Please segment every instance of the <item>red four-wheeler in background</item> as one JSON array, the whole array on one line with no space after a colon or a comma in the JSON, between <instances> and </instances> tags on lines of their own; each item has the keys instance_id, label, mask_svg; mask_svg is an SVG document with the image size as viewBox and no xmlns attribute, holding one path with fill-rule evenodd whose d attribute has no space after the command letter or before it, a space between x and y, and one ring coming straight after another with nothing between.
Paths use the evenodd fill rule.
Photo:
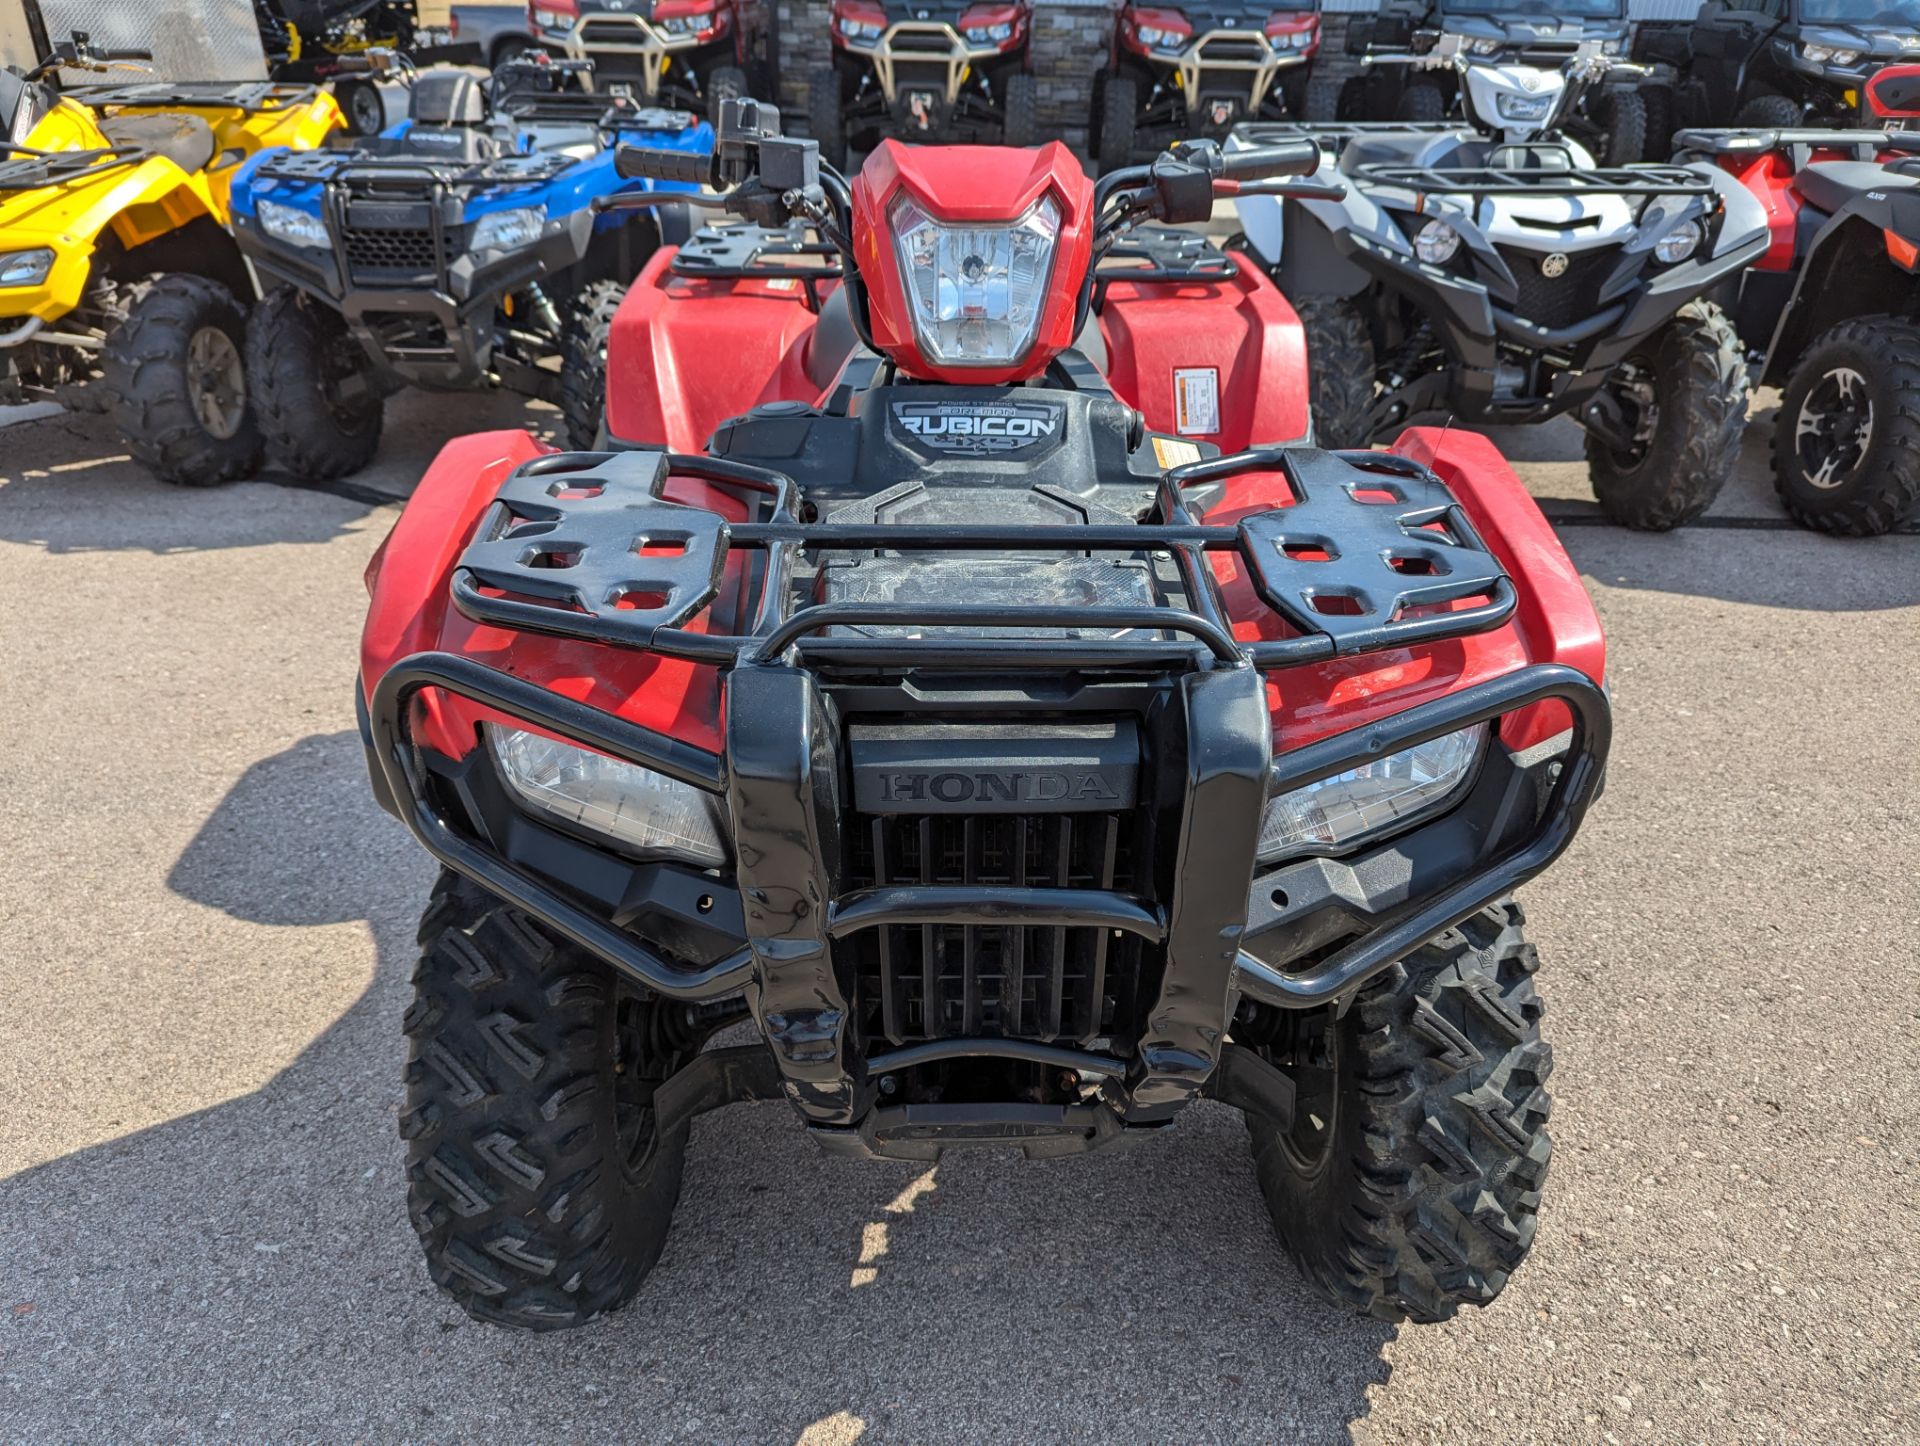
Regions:
<instances>
[{"instance_id":1,"label":"red four-wheeler in background","mask_svg":"<svg viewBox=\"0 0 1920 1446\"><path fill-rule=\"evenodd\" d=\"M375 792L447 868L422 922L404 1116L412 1214L435 1280L479 1318L538 1329L576 1324L629 1299L662 1251L695 1114L737 1099L783 1098L830 1153L924 1160L970 1145L1052 1156L1154 1141L1202 1096L1245 1111L1265 1202L1294 1257L1339 1302L1386 1319L1436 1320L1492 1299L1530 1248L1551 1146L1536 955L1509 894L1565 849L1600 786L1609 737L1601 629L1575 570L1521 484L1482 437L1411 430L1390 451L1330 453L1309 446L1299 321L1257 268L1142 225L1206 220L1217 194L1313 169L1312 142L1228 155L1200 140L1093 184L1069 151L879 146L849 186L761 105L729 105L711 170L662 152L624 152L629 173L713 183L744 222L648 264L611 335L607 451L551 452L520 431L456 440L434 462L372 566L359 698ZM759 1042L707 1050L715 1031L751 1020Z\"/></svg>"},{"instance_id":2,"label":"red four-wheeler in background","mask_svg":"<svg viewBox=\"0 0 1920 1446\"><path fill-rule=\"evenodd\" d=\"M1194 0L1179 7L1126 3L1117 14L1108 66L1094 77L1089 147L1102 172L1132 163L1141 148L1151 153L1185 136L1223 137L1239 121L1297 119L1303 115L1309 65L1321 42L1317 0L1275 6L1271 0Z\"/></svg>"},{"instance_id":3,"label":"red four-wheeler in background","mask_svg":"<svg viewBox=\"0 0 1920 1446\"><path fill-rule=\"evenodd\" d=\"M808 127L826 164L844 169L851 149L865 150L887 134L920 143L997 143L1025 147L1038 142L1037 89L1029 64L1033 0L893 0L834 0L830 12L832 63L809 76Z\"/></svg>"},{"instance_id":4,"label":"red four-wheeler in background","mask_svg":"<svg viewBox=\"0 0 1920 1446\"><path fill-rule=\"evenodd\" d=\"M1762 201L1773 242L1753 268L1740 275L1727 305L1747 343L1766 352L1758 380L1784 389L1772 441L1776 491L1789 515L1806 527L1847 536L1884 533L1920 515L1920 130L1842 130L1684 131L1675 139L1685 155L1714 158ZM1883 68L1866 87L1869 112L1892 126L1920 118L1920 65Z\"/></svg>"},{"instance_id":5,"label":"red four-wheeler in background","mask_svg":"<svg viewBox=\"0 0 1920 1446\"><path fill-rule=\"evenodd\" d=\"M725 100L752 95L772 98L778 87L777 15L771 0L530 0L527 18L540 43L561 55L594 61L594 86L601 91L625 85L643 105L685 110L714 120Z\"/></svg>"}]
</instances>

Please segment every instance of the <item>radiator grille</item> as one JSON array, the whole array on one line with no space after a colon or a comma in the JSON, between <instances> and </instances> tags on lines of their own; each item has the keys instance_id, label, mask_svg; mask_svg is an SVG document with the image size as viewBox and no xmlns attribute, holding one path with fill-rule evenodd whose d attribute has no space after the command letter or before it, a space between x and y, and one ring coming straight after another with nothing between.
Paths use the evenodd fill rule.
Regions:
<instances>
[{"instance_id":1,"label":"radiator grille","mask_svg":"<svg viewBox=\"0 0 1920 1446\"><path fill-rule=\"evenodd\" d=\"M1598 292L1618 262L1619 254L1613 247L1567 255L1567 270L1558 277L1547 277L1540 267L1547 253L1500 246L1499 253L1516 279L1518 300L1514 310L1521 319L1551 328L1567 327L1592 315L1598 305Z\"/></svg>"},{"instance_id":2,"label":"radiator grille","mask_svg":"<svg viewBox=\"0 0 1920 1446\"><path fill-rule=\"evenodd\" d=\"M972 1035L1081 1043L1109 1032L1117 1010L1130 1014L1144 958L1137 936L1091 927L915 926L872 929L852 937L861 1012L868 1036L902 1043ZM1134 814L1082 813L1029 815L983 814L859 817L851 821L849 872L854 885L910 883L1008 885L1131 890L1134 886L1137 845Z\"/></svg>"},{"instance_id":3,"label":"radiator grille","mask_svg":"<svg viewBox=\"0 0 1920 1446\"><path fill-rule=\"evenodd\" d=\"M438 271L438 257L431 229L392 230L348 227L343 234L346 255L352 271L388 273L391 277L433 275Z\"/></svg>"}]
</instances>

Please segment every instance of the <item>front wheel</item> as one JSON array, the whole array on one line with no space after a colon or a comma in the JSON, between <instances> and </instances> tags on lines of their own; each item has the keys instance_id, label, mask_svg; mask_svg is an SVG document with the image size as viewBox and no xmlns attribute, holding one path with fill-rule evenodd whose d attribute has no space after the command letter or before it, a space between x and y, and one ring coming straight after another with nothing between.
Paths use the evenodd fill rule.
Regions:
<instances>
[{"instance_id":1,"label":"front wheel","mask_svg":"<svg viewBox=\"0 0 1920 1446\"><path fill-rule=\"evenodd\" d=\"M1098 148L1095 157L1098 171L1103 174L1130 165L1136 144L1138 112L1137 84L1130 76L1115 74L1109 76L1099 96Z\"/></svg>"},{"instance_id":2,"label":"front wheel","mask_svg":"<svg viewBox=\"0 0 1920 1446\"><path fill-rule=\"evenodd\" d=\"M1309 81L1305 91L1302 119L1310 123L1333 123L1343 119L1342 104L1347 80L1337 75L1315 75Z\"/></svg>"},{"instance_id":3,"label":"front wheel","mask_svg":"<svg viewBox=\"0 0 1920 1446\"><path fill-rule=\"evenodd\" d=\"M822 161L836 170L844 172L848 161L848 145L840 77L833 67L823 67L813 72L808 89L808 119L811 138L817 143Z\"/></svg>"},{"instance_id":4,"label":"front wheel","mask_svg":"<svg viewBox=\"0 0 1920 1446\"><path fill-rule=\"evenodd\" d=\"M1648 112L1641 95L1631 90L1617 89L1604 94L1599 118L1605 134L1601 161L1605 166L1616 167L1637 164L1645 158L1648 142Z\"/></svg>"},{"instance_id":5,"label":"front wheel","mask_svg":"<svg viewBox=\"0 0 1920 1446\"><path fill-rule=\"evenodd\" d=\"M1008 77L1003 88L1002 102L1004 114L1002 142L1005 146L1025 148L1037 145L1039 136L1037 81L1031 73L1016 72Z\"/></svg>"},{"instance_id":6,"label":"front wheel","mask_svg":"<svg viewBox=\"0 0 1920 1446\"><path fill-rule=\"evenodd\" d=\"M1804 122L1803 108L1798 103L1784 96L1775 94L1756 95L1743 105L1737 113L1734 123L1737 128L1770 129L1790 129L1800 127Z\"/></svg>"},{"instance_id":7,"label":"front wheel","mask_svg":"<svg viewBox=\"0 0 1920 1446\"><path fill-rule=\"evenodd\" d=\"M1433 1322L1449 1319L1461 1305L1485 1306L1498 1295L1530 1249L1551 1152L1549 1134L1551 1049L1539 1036L1543 1006L1533 986L1538 955L1523 937L1521 910L1511 903L1487 908L1421 948L1366 987L1345 1015L1300 1022L1288 1043L1264 1051L1293 1078L1296 1090L1295 1124L1285 1132L1261 1116L1248 1116L1258 1181L1280 1239L1305 1275L1338 1303L1379 1320Z\"/></svg>"},{"instance_id":8,"label":"front wheel","mask_svg":"<svg viewBox=\"0 0 1920 1446\"><path fill-rule=\"evenodd\" d=\"M407 1144L409 1212L434 1281L473 1317L537 1331L578 1325L628 1302L658 1260L680 1192L688 1134L685 1123L663 1136L652 1104L655 1089L698 1053L699 1043L678 1026L684 1010L633 993L585 951L549 938L534 921L455 875L443 874L420 926L421 956L404 1025L409 1047L400 1131Z\"/></svg>"},{"instance_id":9,"label":"front wheel","mask_svg":"<svg viewBox=\"0 0 1920 1446\"><path fill-rule=\"evenodd\" d=\"M598 447L605 426L608 345L613 321L627 289L618 282L602 281L583 288L569 309L561 334L561 405L568 445L578 451Z\"/></svg>"},{"instance_id":10,"label":"front wheel","mask_svg":"<svg viewBox=\"0 0 1920 1446\"><path fill-rule=\"evenodd\" d=\"M1447 106L1444 92L1435 84L1420 82L1406 87L1397 106L1395 119L1422 124L1438 123L1445 119Z\"/></svg>"},{"instance_id":11,"label":"front wheel","mask_svg":"<svg viewBox=\"0 0 1920 1446\"><path fill-rule=\"evenodd\" d=\"M1585 445L1593 490L1604 511L1613 521L1634 530L1666 531L1692 521L1708 509L1736 465L1746 418L1748 374L1740 341L1727 316L1713 303L1697 300L1682 307L1670 323L1641 342L1610 374L1605 385L1623 425L1588 432Z\"/></svg>"},{"instance_id":12,"label":"front wheel","mask_svg":"<svg viewBox=\"0 0 1920 1446\"><path fill-rule=\"evenodd\" d=\"M262 450L244 355L247 312L224 285L204 277L177 273L138 286L125 317L106 339L102 355L102 379L108 410L133 455L164 481L189 486L215 485L241 478L257 468Z\"/></svg>"},{"instance_id":13,"label":"front wheel","mask_svg":"<svg viewBox=\"0 0 1920 1446\"><path fill-rule=\"evenodd\" d=\"M1884 317L1844 321L1816 340L1797 366L1784 391L1773 436L1774 486L1784 508L1802 526L1837 535L1864 536L1888 532L1920 507L1920 326Z\"/></svg>"},{"instance_id":14,"label":"front wheel","mask_svg":"<svg viewBox=\"0 0 1920 1446\"><path fill-rule=\"evenodd\" d=\"M704 88L709 123L715 127L719 125L722 107L727 100L745 98L749 92L748 78L744 70L733 65L721 65L713 68L706 77Z\"/></svg>"},{"instance_id":15,"label":"front wheel","mask_svg":"<svg viewBox=\"0 0 1920 1446\"><path fill-rule=\"evenodd\" d=\"M1364 317L1352 303L1339 297L1310 295L1299 298L1294 305L1304 331L1309 371L1309 393L1316 445L1329 449L1366 447L1371 439L1376 366L1373 345Z\"/></svg>"},{"instance_id":16,"label":"front wheel","mask_svg":"<svg viewBox=\"0 0 1920 1446\"><path fill-rule=\"evenodd\" d=\"M255 309L246 336L250 369L256 381L257 404L268 457L299 480L311 482L336 480L363 469L373 461L384 424L384 400L368 375L368 360L339 314L295 290L283 289L271 293Z\"/></svg>"}]
</instances>

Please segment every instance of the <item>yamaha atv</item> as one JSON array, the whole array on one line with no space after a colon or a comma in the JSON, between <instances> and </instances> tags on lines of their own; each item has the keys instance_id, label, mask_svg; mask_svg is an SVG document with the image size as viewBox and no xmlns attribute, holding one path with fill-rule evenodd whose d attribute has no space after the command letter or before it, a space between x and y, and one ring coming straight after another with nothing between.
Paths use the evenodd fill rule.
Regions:
<instances>
[{"instance_id":1,"label":"yamaha atv","mask_svg":"<svg viewBox=\"0 0 1920 1446\"><path fill-rule=\"evenodd\" d=\"M1116 18L1109 64L1094 77L1089 149L1103 172L1128 164L1143 145L1151 153L1181 137L1207 135L1223 138L1232 125L1244 120L1299 118L1303 112L1309 65L1320 44L1321 26L1316 0L1296 0L1278 7L1269 0L1205 0L1176 7L1127 3Z\"/></svg>"},{"instance_id":2,"label":"yamaha atv","mask_svg":"<svg viewBox=\"0 0 1920 1446\"><path fill-rule=\"evenodd\" d=\"M1759 381L1784 388L1773 437L1775 488L1785 508L1802 526L1855 537L1883 533L1920 516L1920 221L1920 131L1791 129L1760 131L1683 131L1677 139L1689 153L1715 159L1764 203L1774 242L1760 262L1731 285L1730 306L1746 337L1765 351ZM1920 66L1883 68L1868 85L1868 105L1883 124L1920 118Z\"/></svg>"},{"instance_id":3,"label":"yamaha atv","mask_svg":"<svg viewBox=\"0 0 1920 1446\"><path fill-rule=\"evenodd\" d=\"M1421 417L1490 425L1535 424L1566 413L1583 425L1594 493L1609 516L1629 528L1663 530L1682 525L1709 507L1736 463L1746 414L1747 369L1734 327L1704 294L1763 254L1768 244L1766 216L1746 189L1712 165L1600 167L1578 143L1555 136L1550 117L1544 137L1521 142L1449 126L1242 127L1230 144L1259 148L1311 131L1331 150L1321 178L1346 187L1341 200L1247 196L1238 203L1248 245L1295 299L1306 327L1317 435L1331 445L1360 446Z\"/></svg>"},{"instance_id":4,"label":"yamaha atv","mask_svg":"<svg viewBox=\"0 0 1920 1446\"><path fill-rule=\"evenodd\" d=\"M834 0L831 9L832 64L811 74L808 95L809 129L828 165L844 168L851 148L865 150L886 134L924 143L995 143L1023 147L1038 143L1037 91L1029 57L1033 0L939 0L932 4L894 0Z\"/></svg>"},{"instance_id":5,"label":"yamaha atv","mask_svg":"<svg viewBox=\"0 0 1920 1446\"><path fill-rule=\"evenodd\" d=\"M743 225L730 264L653 262L620 311L610 348L609 450L556 453L512 432L452 442L427 472L373 566L359 698L374 791L446 868L422 922L404 1116L411 1212L434 1278L476 1317L540 1330L578 1324L631 1298L663 1249L696 1114L739 1099L782 1099L829 1153L926 1161L977 1145L1055 1156L1154 1143L1204 1097L1245 1111L1266 1204L1294 1257L1336 1301L1386 1319L1436 1320L1495 1297L1529 1249L1550 1152L1536 956L1508 894L1562 853L1600 787L1609 736L1601 631L1574 569L1520 483L1483 438L1413 431L1391 451L1332 453L1287 440L1304 415L1298 325L1270 281L1222 254L1137 226L1206 220L1216 194L1313 169L1309 143L1229 156L1202 140L1092 183L1068 151L879 146L850 185L757 105L727 110L710 179ZM684 155L631 151L628 173L683 178ZM757 1043L708 1048L717 1031L751 1022Z\"/></svg>"},{"instance_id":6,"label":"yamaha atv","mask_svg":"<svg viewBox=\"0 0 1920 1446\"><path fill-rule=\"evenodd\" d=\"M1427 124L1463 117L1493 128L1539 121L1554 110L1559 97L1517 95L1494 106L1495 93L1511 91L1524 74L1553 73L1589 57L1623 58L1629 44L1623 0L1573 0L1550 15L1499 0L1407 0L1387 6L1378 17L1349 24L1347 48L1362 57L1363 74L1345 79L1331 76L1309 88L1305 116L1314 122L1398 120ZM1631 164L1644 158L1650 121L1641 95L1623 72L1585 90L1558 114L1556 125L1609 165ZM1500 78L1493 90L1480 89L1483 72Z\"/></svg>"},{"instance_id":7,"label":"yamaha atv","mask_svg":"<svg viewBox=\"0 0 1920 1446\"><path fill-rule=\"evenodd\" d=\"M527 10L538 40L558 55L594 63L594 85L607 91L622 86L648 106L682 109L716 119L725 101L749 95L772 98L778 87L777 13L772 0L533 0Z\"/></svg>"},{"instance_id":8,"label":"yamaha atv","mask_svg":"<svg viewBox=\"0 0 1920 1446\"><path fill-rule=\"evenodd\" d=\"M601 408L598 342L627 282L666 235L685 235L685 211L669 207L646 213L601 211L596 204L612 194L653 189L615 174L612 148L622 137L697 155L711 149L711 130L684 113L643 110L625 97L597 96L577 89L588 62L553 62L543 55L510 61L489 83L464 70L422 71L412 85L409 121L349 150L270 154L248 168L235 188L234 215L239 244L274 291L253 311L246 345L268 457L300 479L343 477L368 465L379 443L385 395L407 385L457 391L495 383L562 406L576 440L591 440Z\"/></svg>"}]
</instances>

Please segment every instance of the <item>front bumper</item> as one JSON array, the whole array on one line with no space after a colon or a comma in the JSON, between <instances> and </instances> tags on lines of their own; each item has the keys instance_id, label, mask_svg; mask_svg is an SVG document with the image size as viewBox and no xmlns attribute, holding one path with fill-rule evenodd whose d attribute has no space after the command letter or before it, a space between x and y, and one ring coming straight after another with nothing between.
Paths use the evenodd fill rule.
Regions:
<instances>
[{"instance_id":1,"label":"front bumper","mask_svg":"<svg viewBox=\"0 0 1920 1446\"><path fill-rule=\"evenodd\" d=\"M872 43L835 39L845 53L871 64L881 96L890 108L901 102L902 88L898 67L902 65L936 66L941 77L933 86L940 104L950 111L956 104L971 68L997 60L1010 52L998 45L972 46L954 26L938 21L895 21Z\"/></svg>"},{"instance_id":2,"label":"front bumper","mask_svg":"<svg viewBox=\"0 0 1920 1446\"><path fill-rule=\"evenodd\" d=\"M616 72L620 80L638 79L642 94L650 103L660 97L664 74L673 60L682 58L714 41L714 36L703 39L696 34L673 34L655 25L649 18L635 13L597 12L583 15L565 29L541 29L542 42L560 49L568 58L593 60L610 68L608 74L600 77L602 85Z\"/></svg>"},{"instance_id":3,"label":"front bumper","mask_svg":"<svg viewBox=\"0 0 1920 1446\"><path fill-rule=\"evenodd\" d=\"M1275 51L1262 31L1216 28L1194 37L1177 56L1154 52L1145 57L1155 66L1170 66L1190 119L1209 133L1222 131L1241 121L1259 118L1282 74L1307 65L1313 51ZM1216 117L1208 107L1212 102L1234 107Z\"/></svg>"},{"instance_id":4,"label":"front bumper","mask_svg":"<svg viewBox=\"0 0 1920 1446\"><path fill-rule=\"evenodd\" d=\"M1455 612L1359 621L1355 631L1237 644L1224 627L1205 552L1278 549L1253 518L1233 529L1197 526L1175 498L1168 527L1044 529L884 527L887 548L1169 549L1197 585L1192 611L827 604L792 609L776 590L737 637L684 631L708 597L694 574L716 577L727 546L762 551L766 576L784 578L803 549L873 547L880 529L797 522L779 476L703 458L672 458L672 472L771 495L771 519L757 524L690 523L698 511L674 507L671 525L688 534L685 565L644 582L661 607L582 615L499 596L493 534L521 497L554 496L550 479L591 470L610 492L643 454L557 454L522 466L454 578L455 605L477 622L575 635L727 669L725 748L698 749L456 654L418 653L386 671L364 698L363 729L375 792L434 856L661 995L698 1001L745 991L779 1070L781 1091L829 1149L920 1158L955 1144L996 1143L1051 1154L1140 1138L1202 1093L1280 1114L1283 1079L1225 1043L1242 996L1292 1010L1339 1002L1405 954L1538 874L1566 847L1600 787L1611 730L1605 695L1580 671L1538 663L1274 758L1265 673L1339 654L1489 630L1510 618L1517 600L1503 571L1463 559L1446 588L1485 601ZM1144 778L1168 885L1149 894L1089 886L907 882L850 887L839 838L854 815L839 776L848 748L840 695L944 673L1058 676L1064 669L1135 702L1157 766ZM845 947L862 934L895 929L1072 929L1135 940L1155 957L1154 998L1124 1050L1083 1030L1073 1045L973 1032L906 1043L862 1035ZM734 876L626 860L484 804L486 754L446 760L416 745L406 722L429 690L726 797L733 835ZM1461 802L1440 817L1354 856L1256 865L1259 824L1269 797L1470 725L1553 702L1571 719L1564 748L1490 758ZM1022 1061L1099 1082L1078 1101L890 1105L888 1081L904 1072L963 1058ZM1403 459L1353 453L1329 461L1386 475L1414 503L1438 505L1445 489ZM873 636L860 628L1090 629L1103 622L1133 632L1087 638ZM1212 461L1168 488L1275 461L1273 452ZM645 507L626 501L615 555L629 556ZM643 913L675 948L658 948L625 925ZM1457 506L1446 517L1477 544Z\"/></svg>"}]
</instances>

